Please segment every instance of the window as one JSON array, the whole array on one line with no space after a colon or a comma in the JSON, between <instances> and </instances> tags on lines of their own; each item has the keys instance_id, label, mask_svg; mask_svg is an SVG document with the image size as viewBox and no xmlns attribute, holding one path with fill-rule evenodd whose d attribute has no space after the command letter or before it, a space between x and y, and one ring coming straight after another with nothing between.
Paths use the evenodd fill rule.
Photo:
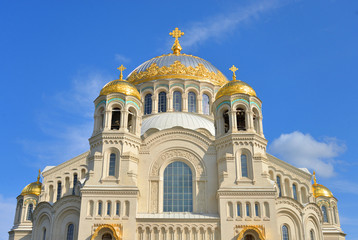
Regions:
<instances>
[{"instance_id":1,"label":"window","mask_svg":"<svg viewBox=\"0 0 358 240\"><path fill-rule=\"evenodd\" d=\"M228 206L226 207L228 207L227 212L228 210L227 215L227 216L231 218L232 220L233 216L233 206L232 202L228 202Z\"/></svg>"},{"instance_id":2,"label":"window","mask_svg":"<svg viewBox=\"0 0 358 240\"><path fill-rule=\"evenodd\" d=\"M236 110L237 124L237 130L241 131L245 131L246 129L245 111L245 110L241 108L237 108Z\"/></svg>"},{"instance_id":3,"label":"window","mask_svg":"<svg viewBox=\"0 0 358 240\"><path fill-rule=\"evenodd\" d=\"M265 216L269 218L270 218L270 216L269 203L267 202L264 203L265 211Z\"/></svg>"},{"instance_id":4,"label":"window","mask_svg":"<svg viewBox=\"0 0 358 240\"><path fill-rule=\"evenodd\" d=\"M255 215L256 217L260 217L260 208L258 203L255 203Z\"/></svg>"},{"instance_id":5,"label":"window","mask_svg":"<svg viewBox=\"0 0 358 240\"><path fill-rule=\"evenodd\" d=\"M77 183L78 177L76 173L74 174L73 187L72 195L75 195L75 188Z\"/></svg>"},{"instance_id":6,"label":"window","mask_svg":"<svg viewBox=\"0 0 358 240\"><path fill-rule=\"evenodd\" d=\"M65 239L69 240L73 240L74 238L74 226L73 224L69 224L67 230L67 238Z\"/></svg>"},{"instance_id":7,"label":"window","mask_svg":"<svg viewBox=\"0 0 358 240\"><path fill-rule=\"evenodd\" d=\"M41 239L46 240L46 228L44 228L43 231L43 238Z\"/></svg>"},{"instance_id":8,"label":"window","mask_svg":"<svg viewBox=\"0 0 358 240\"><path fill-rule=\"evenodd\" d=\"M163 212L193 212L192 174L191 170L188 165L182 162L173 162L167 166L164 172L164 189Z\"/></svg>"},{"instance_id":9,"label":"window","mask_svg":"<svg viewBox=\"0 0 358 240\"><path fill-rule=\"evenodd\" d=\"M310 240L315 240L315 234L313 229L311 229L310 232Z\"/></svg>"},{"instance_id":10,"label":"window","mask_svg":"<svg viewBox=\"0 0 358 240\"><path fill-rule=\"evenodd\" d=\"M125 201L125 216L128 217L129 217L130 211L130 202L129 201Z\"/></svg>"},{"instance_id":11,"label":"window","mask_svg":"<svg viewBox=\"0 0 358 240\"><path fill-rule=\"evenodd\" d=\"M104 121L105 123L104 118L104 111L103 109L100 113L100 117L99 128L102 129L104 128Z\"/></svg>"},{"instance_id":12,"label":"window","mask_svg":"<svg viewBox=\"0 0 358 240\"><path fill-rule=\"evenodd\" d=\"M121 118L121 112L119 108L113 108L112 112L111 129L112 130L119 130L120 128L121 122L120 124Z\"/></svg>"},{"instance_id":13,"label":"window","mask_svg":"<svg viewBox=\"0 0 358 240\"><path fill-rule=\"evenodd\" d=\"M254 129L256 133L260 133L259 120L259 114L256 108L254 108L253 111L253 121Z\"/></svg>"},{"instance_id":14,"label":"window","mask_svg":"<svg viewBox=\"0 0 358 240\"><path fill-rule=\"evenodd\" d=\"M115 176L115 172L116 158L116 154L112 153L110 155L109 167L109 171L108 175L111 176Z\"/></svg>"},{"instance_id":15,"label":"window","mask_svg":"<svg viewBox=\"0 0 358 240\"><path fill-rule=\"evenodd\" d=\"M182 99L181 92L177 91L176 90L173 94L173 108L175 112L180 112L182 109Z\"/></svg>"},{"instance_id":16,"label":"window","mask_svg":"<svg viewBox=\"0 0 358 240\"><path fill-rule=\"evenodd\" d=\"M282 240L289 240L289 238L288 227L285 225L283 225L282 228Z\"/></svg>"},{"instance_id":17,"label":"window","mask_svg":"<svg viewBox=\"0 0 358 240\"><path fill-rule=\"evenodd\" d=\"M22 210L23 204L23 200L21 200L23 199L19 200L18 205L18 209L17 222L20 222L21 220Z\"/></svg>"},{"instance_id":18,"label":"window","mask_svg":"<svg viewBox=\"0 0 358 240\"><path fill-rule=\"evenodd\" d=\"M145 97L144 103L145 101L144 108L144 113L145 115L153 113L152 112L152 94L146 94Z\"/></svg>"},{"instance_id":19,"label":"window","mask_svg":"<svg viewBox=\"0 0 358 240\"><path fill-rule=\"evenodd\" d=\"M55 192L54 194L54 189L53 185L50 185L49 188L49 202L51 202L51 204L54 200L54 196Z\"/></svg>"},{"instance_id":20,"label":"window","mask_svg":"<svg viewBox=\"0 0 358 240\"><path fill-rule=\"evenodd\" d=\"M102 214L102 203L100 200L98 203L98 211L97 213L100 217Z\"/></svg>"},{"instance_id":21,"label":"window","mask_svg":"<svg viewBox=\"0 0 358 240\"><path fill-rule=\"evenodd\" d=\"M88 212L88 216L92 216L91 217L93 216L94 203L91 199L91 201L89 201Z\"/></svg>"},{"instance_id":22,"label":"window","mask_svg":"<svg viewBox=\"0 0 358 240\"><path fill-rule=\"evenodd\" d=\"M323 215L323 219L325 223L328 223L328 218L326 205L325 207L324 204L321 208Z\"/></svg>"},{"instance_id":23,"label":"window","mask_svg":"<svg viewBox=\"0 0 358 240\"><path fill-rule=\"evenodd\" d=\"M295 200L298 200L297 195L297 189L296 184L293 184L292 189L293 187L293 196Z\"/></svg>"},{"instance_id":24,"label":"window","mask_svg":"<svg viewBox=\"0 0 358 240\"><path fill-rule=\"evenodd\" d=\"M228 110L227 110L223 113L224 127L224 133L227 133L228 132L230 128L229 115Z\"/></svg>"},{"instance_id":25,"label":"window","mask_svg":"<svg viewBox=\"0 0 358 240\"><path fill-rule=\"evenodd\" d=\"M241 171L242 177L248 177L248 169L247 156L244 154L242 154L241 157Z\"/></svg>"},{"instance_id":26,"label":"window","mask_svg":"<svg viewBox=\"0 0 358 240\"><path fill-rule=\"evenodd\" d=\"M120 202L117 201L116 204L116 215L119 216L120 216Z\"/></svg>"},{"instance_id":27,"label":"window","mask_svg":"<svg viewBox=\"0 0 358 240\"><path fill-rule=\"evenodd\" d=\"M33 206L33 204L29 204L27 214L26 220L32 220Z\"/></svg>"},{"instance_id":28,"label":"window","mask_svg":"<svg viewBox=\"0 0 358 240\"><path fill-rule=\"evenodd\" d=\"M250 207L250 203L246 203L246 216L250 217L251 215Z\"/></svg>"},{"instance_id":29,"label":"window","mask_svg":"<svg viewBox=\"0 0 358 240\"><path fill-rule=\"evenodd\" d=\"M237 203L237 216L239 217L243 216L241 214L241 203Z\"/></svg>"},{"instance_id":30,"label":"window","mask_svg":"<svg viewBox=\"0 0 358 240\"><path fill-rule=\"evenodd\" d=\"M279 188L279 197L283 196L282 195L281 188L281 180L280 176L277 176L276 180L278 188Z\"/></svg>"},{"instance_id":31,"label":"window","mask_svg":"<svg viewBox=\"0 0 358 240\"><path fill-rule=\"evenodd\" d=\"M128 111L128 115L127 128L128 132L134 133L135 131L135 117L134 113L130 110Z\"/></svg>"},{"instance_id":32,"label":"window","mask_svg":"<svg viewBox=\"0 0 358 240\"><path fill-rule=\"evenodd\" d=\"M207 94L203 94L202 99L202 108L203 114L208 115L210 114L210 99L208 95Z\"/></svg>"},{"instance_id":33,"label":"window","mask_svg":"<svg viewBox=\"0 0 358 240\"><path fill-rule=\"evenodd\" d=\"M196 112L196 94L193 92L189 92L188 95L188 112Z\"/></svg>"},{"instance_id":34,"label":"window","mask_svg":"<svg viewBox=\"0 0 358 240\"><path fill-rule=\"evenodd\" d=\"M337 209L334 205L333 210L334 223L337 224Z\"/></svg>"},{"instance_id":35,"label":"window","mask_svg":"<svg viewBox=\"0 0 358 240\"><path fill-rule=\"evenodd\" d=\"M166 104L167 99L166 94L165 92L160 92L158 95L158 112L166 112L167 109Z\"/></svg>"},{"instance_id":36,"label":"window","mask_svg":"<svg viewBox=\"0 0 358 240\"><path fill-rule=\"evenodd\" d=\"M107 215L110 216L111 214L111 202L107 202Z\"/></svg>"},{"instance_id":37,"label":"window","mask_svg":"<svg viewBox=\"0 0 358 240\"><path fill-rule=\"evenodd\" d=\"M57 185L57 199L58 201L61 197L62 193L62 186L60 180Z\"/></svg>"}]
</instances>

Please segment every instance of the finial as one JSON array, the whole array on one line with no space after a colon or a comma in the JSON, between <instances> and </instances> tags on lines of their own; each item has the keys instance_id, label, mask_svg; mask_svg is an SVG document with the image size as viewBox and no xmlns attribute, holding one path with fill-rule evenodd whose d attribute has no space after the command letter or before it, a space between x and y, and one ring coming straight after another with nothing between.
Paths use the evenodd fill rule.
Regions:
<instances>
[{"instance_id":1,"label":"finial","mask_svg":"<svg viewBox=\"0 0 358 240\"><path fill-rule=\"evenodd\" d=\"M236 81L236 76L235 72L239 69L233 65L229 70L231 70L233 73L233 81Z\"/></svg>"},{"instance_id":2,"label":"finial","mask_svg":"<svg viewBox=\"0 0 358 240\"><path fill-rule=\"evenodd\" d=\"M120 79L118 80L123 80L123 72L126 68L122 65L121 66L117 68L120 72Z\"/></svg>"},{"instance_id":3,"label":"finial","mask_svg":"<svg viewBox=\"0 0 358 240\"><path fill-rule=\"evenodd\" d=\"M37 182L38 184L40 180L41 170L40 168L38 172Z\"/></svg>"},{"instance_id":4,"label":"finial","mask_svg":"<svg viewBox=\"0 0 358 240\"><path fill-rule=\"evenodd\" d=\"M316 183L317 185L315 170L313 173L313 179L315 185Z\"/></svg>"},{"instance_id":5,"label":"finial","mask_svg":"<svg viewBox=\"0 0 358 240\"><path fill-rule=\"evenodd\" d=\"M168 34L171 35L174 39L175 37L175 41L172 47L173 53L179 55L181 50L182 50L182 48L180 44L179 43L178 37L179 38L184 35L184 32L183 32L177 28L174 29L176 30L174 30Z\"/></svg>"}]
</instances>

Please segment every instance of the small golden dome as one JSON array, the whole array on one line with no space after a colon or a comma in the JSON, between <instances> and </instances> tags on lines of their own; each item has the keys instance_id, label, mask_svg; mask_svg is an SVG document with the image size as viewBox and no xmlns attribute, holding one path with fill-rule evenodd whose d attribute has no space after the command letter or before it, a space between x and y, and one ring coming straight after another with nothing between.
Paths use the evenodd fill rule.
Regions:
<instances>
[{"instance_id":1,"label":"small golden dome","mask_svg":"<svg viewBox=\"0 0 358 240\"><path fill-rule=\"evenodd\" d=\"M256 96L256 93L251 86L244 82L239 80L232 80L221 87L217 93L215 98L216 100L223 96L230 96L232 95L241 93L242 94L246 94L252 96Z\"/></svg>"},{"instance_id":2,"label":"small golden dome","mask_svg":"<svg viewBox=\"0 0 358 240\"><path fill-rule=\"evenodd\" d=\"M320 184L317 184L315 173L316 172L313 172L313 176L314 184L313 183L312 188L313 194L315 198L323 196L324 197L326 197L330 198L334 196L333 195L331 191L326 187Z\"/></svg>"},{"instance_id":3,"label":"small golden dome","mask_svg":"<svg viewBox=\"0 0 358 240\"><path fill-rule=\"evenodd\" d=\"M31 183L29 184L22 190L21 195L23 195L23 196L32 194L38 196L41 194L42 183L40 181L40 171L39 169L39 174L36 182Z\"/></svg>"},{"instance_id":4,"label":"small golden dome","mask_svg":"<svg viewBox=\"0 0 358 240\"><path fill-rule=\"evenodd\" d=\"M120 74L120 78L110 82L105 85L102 89L100 93L100 95L107 95L113 93L121 93L128 96L133 96L139 99L140 100L141 98L139 93L136 87L132 84L124 80L123 79L123 70L127 69L122 65L121 66L117 68L121 72Z\"/></svg>"}]
</instances>

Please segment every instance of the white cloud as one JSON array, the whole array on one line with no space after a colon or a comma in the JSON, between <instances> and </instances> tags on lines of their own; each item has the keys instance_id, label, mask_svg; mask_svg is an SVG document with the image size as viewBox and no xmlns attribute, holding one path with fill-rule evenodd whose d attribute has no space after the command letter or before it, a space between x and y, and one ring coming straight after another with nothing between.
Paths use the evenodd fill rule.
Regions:
<instances>
[{"instance_id":1,"label":"white cloud","mask_svg":"<svg viewBox=\"0 0 358 240\"><path fill-rule=\"evenodd\" d=\"M121 54L115 54L115 60L121 63L127 63L131 61L130 58L127 57Z\"/></svg>"},{"instance_id":2,"label":"white cloud","mask_svg":"<svg viewBox=\"0 0 358 240\"><path fill-rule=\"evenodd\" d=\"M4 198L0 193L0 240L7 240L9 237L8 232L11 228L13 225L15 211L16 205L16 198L14 197L8 198Z\"/></svg>"},{"instance_id":3,"label":"white cloud","mask_svg":"<svg viewBox=\"0 0 358 240\"><path fill-rule=\"evenodd\" d=\"M263 0L259 1L251 1L251 5L245 6L237 6L230 8L230 12L223 14L217 15L203 21L197 22L192 23L189 29L185 30L185 37L181 41L181 45L186 48L193 47L209 39L213 39L217 40L221 39L234 31L242 24L247 22L259 18L263 14L270 11L282 6L285 1L281 0Z\"/></svg>"},{"instance_id":4,"label":"white cloud","mask_svg":"<svg viewBox=\"0 0 358 240\"><path fill-rule=\"evenodd\" d=\"M340 143L334 138L327 138L322 141L315 140L310 134L304 134L298 131L287 134L282 134L279 138L274 140L270 146L270 151L274 154L276 154L284 160L298 167L305 167L316 171L319 176L326 177L331 177L335 175L334 166L335 158L345 151L345 145Z\"/></svg>"}]
</instances>

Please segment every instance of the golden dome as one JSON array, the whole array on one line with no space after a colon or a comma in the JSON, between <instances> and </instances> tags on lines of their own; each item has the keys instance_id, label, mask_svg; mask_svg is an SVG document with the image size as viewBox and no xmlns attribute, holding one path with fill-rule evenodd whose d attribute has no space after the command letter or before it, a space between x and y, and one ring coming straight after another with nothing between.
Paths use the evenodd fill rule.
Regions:
<instances>
[{"instance_id":1,"label":"golden dome","mask_svg":"<svg viewBox=\"0 0 358 240\"><path fill-rule=\"evenodd\" d=\"M315 172L313 173L314 181L314 185L313 183L312 188L313 194L315 198L323 196L326 197L330 198L334 196L333 195L331 191L326 187L320 184L317 184L316 179Z\"/></svg>"},{"instance_id":2,"label":"golden dome","mask_svg":"<svg viewBox=\"0 0 358 240\"><path fill-rule=\"evenodd\" d=\"M40 171L39 169L39 174L36 182L31 183L29 184L22 190L21 195L23 195L23 196L32 194L38 196L41 194L42 183L38 180L40 180Z\"/></svg>"},{"instance_id":3,"label":"golden dome","mask_svg":"<svg viewBox=\"0 0 358 240\"><path fill-rule=\"evenodd\" d=\"M136 87L132 84L124 80L123 79L123 73L122 73L126 68L122 65L118 68L120 71L120 78L112 81L106 84L102 89L100 93L100 95L107 95L113 93L121 93L128 96L133 96L139 99L140 100L141 98L139 93Z\"/></svg>"},{"instance_id":4,"label":"golden dome","mask_svg":"<svg viewBox=\"0 0 358 240\"><path fill-rule=\"evenodd\" d=\"M256 96L256 93L251 86L244 82L239 80L232 80L221 87L217 93L215 98L216 100L223 96L230 96L232 95L241 93L242 94L246 94L252 96Z\"/></svg>"}]
</instances>

